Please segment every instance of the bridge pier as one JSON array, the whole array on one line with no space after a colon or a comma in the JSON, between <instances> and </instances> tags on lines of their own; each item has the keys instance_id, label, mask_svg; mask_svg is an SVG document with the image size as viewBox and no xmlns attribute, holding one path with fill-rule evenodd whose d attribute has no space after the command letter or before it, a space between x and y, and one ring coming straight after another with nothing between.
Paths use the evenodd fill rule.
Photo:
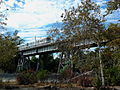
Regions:
<instances>
[{"instance_id":1,"label":"bridge pier","mask_svg":"<svg viewBox=\"0 0 120 90\"><path fill-rule=\"evenodd\" d=\"M24 62L25 60L23 55L21 54L23 53L20 53L20 57L18 61L17 70L18 71L22 71L23 69Z\"/></svg>"},{"instance_id":2,"label":"bridge pier","mask_svg":"<svg viewBox=\"0 0 120 90\"><path fill-rule=\"evenodd\" d=\"M29 56L25 56L21 53L20 52L20 57L18 61L17 70L17 71L21 71L25 69L27 70L30 69L30 57Z\"/></svg>"},{"instance_id":3,"label":"bridge pier","mask_svg":"<svg viewBox=\"0 0 120 90\"><path fill-rule=\"evenodd\" d=\"M28 69L31 69L30 62L30 56L27 56L28 64Z\"/></svg>"}]
</instances>

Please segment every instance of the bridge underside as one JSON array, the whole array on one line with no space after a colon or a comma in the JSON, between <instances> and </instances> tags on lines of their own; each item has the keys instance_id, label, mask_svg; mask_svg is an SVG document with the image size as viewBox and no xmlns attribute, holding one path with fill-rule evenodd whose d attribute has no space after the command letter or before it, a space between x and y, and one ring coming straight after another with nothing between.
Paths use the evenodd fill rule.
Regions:
<instances>
[{"instance_id":1,"label":"bridge underside","mask_svg":"<svg viewBox=\"0 0 120 90\"><path fill-rule=\"evenodd\" d=\"M50 45L51 46L46 46L42 47L32 48L25 50L19 51L23 54L21 55L27 56L39 54L43 53L56 52L59 50L54 46Z\"/></svg>"},{"instance_id":2,"label":"bridge underside","mask_svg":"<svg viewBox=\"0 0 120 90\"><path fill-rule=\"evenodd\" d=\"M25 69L29 69L30 67L29 63L30 61L30 57L29 56L41 55L45 54L54 53L58 52L58 50L55 46L51 45L47 46L34 48L31 48L20 51L19 50L20 57L18 61L17 71L18 69L19 71Z\"/></svg>"},{"instance_id":3,"label":"bridge underside","mask_svg":"<svg viewBox=\"0 0 120 90\"><path fill-rule=\"evenodd\" d=\"M50 50L52 51L40 52L29 52L29 54L26 50L26 52L21 52L19 53L23 53L21 54L25 57L38 55L45 54L56 53L60 51L57 50ZM27 54L26 55L26 53L27 53Z\"/></svg>"},{"instance_id":4,"label":"bridge underside","mask_svg":"<svg viewBox=\"0 0 120 90\"><path fill-rule=\"evenodd\" d=\"M27 56L28 60L30 60L29 57L30 56L39 55L49 53L47 54L52 53L59 52L58 48L53 44L47 44L47 45L36 47L37 46L30 48L29 47L19 51L20 56L21 56L18 62L18 70L22 70L24 66L28 68L29 68L29 61L27 61L26 58ZM84 49L90 47L90 48L93 47L97 47L97 44L93 43L92 44L82 45L75 46L76 50L78 48ZM106 42L102 42L104 43L100 43L102 44L106 44ZM28 67L27 65L28 63Z\"/></svg>"}]
</instances>

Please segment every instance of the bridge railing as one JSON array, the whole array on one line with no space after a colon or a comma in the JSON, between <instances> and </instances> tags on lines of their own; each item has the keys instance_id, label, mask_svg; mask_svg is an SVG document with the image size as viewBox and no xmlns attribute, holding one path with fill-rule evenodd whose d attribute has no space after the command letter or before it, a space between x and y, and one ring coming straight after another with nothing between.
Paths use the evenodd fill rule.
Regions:
<instances>
[{"instance_id":1,"label":"bridge railing","mask_svg":"<svg viewBox=\"0 0 120 90\"><path fill-rule=\"evenodd\" d=\"M46 38L41 40L36 40L35 42L31 42L24 45L19 46L18 49L20 51L28 49L33 48L40 46L42 46L48 44L53 43L50 39Z\"/></svg>"},{"instance_id":2,"label":"bridge railing","mask_svg":"<svg viewBox=\"0 0 120 90\"><path fill-rule=\"evenodd\" d=\"M54 42L50 39L49 38L45 38L45 39L35 41L35 42L28 43L24 45L20 46L19 47L19 51L25 50L38 47L41 46L47 45L52 43L56 43ZM90 45L96 43L93 41L91 41L87 39L86 40L75 43L74 47L75 46L79 46L86 45ZM103 40L101 43L103 42L103 43L107 42Z\"/></svg>"}]
</instances>

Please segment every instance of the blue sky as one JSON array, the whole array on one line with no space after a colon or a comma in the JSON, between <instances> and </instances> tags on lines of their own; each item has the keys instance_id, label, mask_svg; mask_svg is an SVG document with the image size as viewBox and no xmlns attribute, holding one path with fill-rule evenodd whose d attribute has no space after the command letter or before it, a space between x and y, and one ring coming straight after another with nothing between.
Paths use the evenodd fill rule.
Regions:
<instances>
[{"instance_id":1,"label":"blue sky","mask_svg":"<svg viewBox=\"0 0 120 90\"><path fill-rule=\"evenodd\" d=\"M7 27L9 31L18 30L19 30L19 34L18 35L26 40L26 42L30 42L35 40L35 35L37 38L38 39L46 36L46 31L50 29L51 27L55 27L55 25L59 26L56 24L55 24L57 21L58 25L61 21L62 20L60 16L64 11L64 9L67 9L72 6L76 6L79 2L80 4L80 0L4 0L5 2L5 7L9 8L8 12L7 13L8 20L7 23ZM113 22L117 22L115 21L120 18L120 10L117 10L115 13L110 15L106 17L107 19L107 23ZM106 9L104 8L106 7L105 4L107 0L92 0L94 1L103 8L101 8L102 13L104 13ZM112 18L114 16L117 18ZM4 8L4 5L3 6Z\"/></svg>"}]
</instances>

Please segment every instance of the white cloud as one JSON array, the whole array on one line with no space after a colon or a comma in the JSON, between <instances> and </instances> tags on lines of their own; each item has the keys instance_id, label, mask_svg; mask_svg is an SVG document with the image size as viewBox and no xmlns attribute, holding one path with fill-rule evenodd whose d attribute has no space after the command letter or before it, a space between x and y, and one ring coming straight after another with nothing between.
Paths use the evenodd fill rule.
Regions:
<instances>
[{"instance_id":1,"label":"white cloud","mask_svg":"<svg viewBox=\"0 0 120 90\"><path fill-rule=\"evenodd\" d=\"M22 32L18 33L19 36L26 37L34 37L40 35L40 33L36 32L31 32L33 31L29 32Z\"/></svg>"},{"instance_id":2,"label":"white cloud","mask_svg":"<svg viewBox=\"0 0 120 90\"><path fill-rule=\"evenodd\" d=\"M9 6L13 6L13 4L17 1L15 0L9 0L6 2Z\"/></svg>"},{"instance_id":3,"label":"white cloud","mask_svg":"<svg viewBox=\"0 0 120 90\"><path fill-rule=\"evenodd\" d=\"M45 36L46 35L46 31L42 29L25 29L27 30L23 30L17 34L20 35L18 36L29 38L27 37L31 38L29 37L33 37L37 36L35 37Z\"/></svg>"},{"instance_id":4,"label":"white cloud","mask_svg":"<svg viewBox=\"0 0 120 90\"><path fill-rule=\"evenodd\" d=\"M26 13L11 13L8 18L8 23L7 21L8 26L10 26L16 28L25 28L23 27L29 25L30 28L30 25L38 21L36 20L38 19L36 19L34 14L32 14L32 16Z\"/></svg>"},{"instance_id":5,"label":"white cloud","mask_svg":"<svg viewBox=\"0 0 120 90\"><path fill-rule=\"evenodd\" d=\"M27 27L34 27L39 25L40 26L44 25L58 21L61 21L61 18L60 17L63 11L63 9L67 8L69 6L70 8L71 2L73 2L77 3L79 0L72 1L70 0L64 1L66 0L60 0L62 1L58 0L56 1L48 0L26 0L25 3L26 3L23 8L24 9L19 9L19 12L17 8L17 11L10 11L9 13L8 22L8 26L9 26L13 27L12 26L16 28L20 28L21 26L24 27L24 26ZM20 6L22 6L22 2L19 2L19 3L15 0L10 0L6 3L9 4L11 6L15 5L14 4L14 3L18 5L20 4Z\"/></svg>"},{"instance_id":6,"label":"white cloud","mask_svg":"<svg viewBox=\"0 0 120 90\"><path fill-rule=\"evenodd\" d=\"M23 10L22 8L20 11L10 12L8 19L8 26L19 28L22 26L22 27L26 26L24 27L31 27L40 26L55 22L55 21L60 20L60 16L62 12L62 11L54 6L51 5L55 3L54 2L41 0L42 1L37 0L34 0L27 2Z\"/></svg>"},{"instance_id":7,"label":"white cloud","mask_svg":"<svg viewBox=\"0 0 120 90\"><path fill-rule=\"evenodd\" d=\"M7 20L8 27L17 29L18 30L22 30L19 32L19 36L23 38L25 37L26 41L28 39L30 39L30 37L39 36L45 36L46 34L45 30L44 32L38 29L35 31L30 29L30 30L27 31L29 32L24 32L25 29L30 28L40 27L44 25L50 24L51 23L55 23L57 21L61 21L61 17L60 17L63 11L64 6L63 3L64 0L60 1L56 0L58 1L46 0L25 0L25 4L24 6L22 2L18 2L15 0L8 0L10 1L6 2L10 8L14 6L14 4L16 4L21 7L22 7L22 9L18 7L14 7L16 8L18 8L14 10L13 8L8 11L8 22Z\"/></svg>"},{"instance_id":8,"label":"white cloud","mask_svg":"<svg viewBox=\"0 0 120 90\"><path fill-rule=\"evenodd\" d=\"M29 28L33 28L40 27L44 25L50 24L51 23L55 23L57 21L61 21L61 17L60 17L61 15L64 11L64 9L67 9L71 7L72 6L77 6L78 3L79 5L81 0L22 0L22 2L17 2L17 0L10 0L5 3L10 7L10 10L8 12L8 22L7 20L8 27L14 28L18 30L22 30L19 33L20 36L24 38L24 36L26 40L32 40L31 38L35 36L44 36L46 35L45 31L43 31L39 29L34 30L32 29L27 29ZM99 4L97 5L104 6L104 3L106 3L106 0L93 0ZM19 7L15 6L17 7L14 7L18 9L13 10L14 4L18 5ZM102 13L106 12L105 11L104 7L103 9L102 7Z\"/></svg>"}]
</instances>

